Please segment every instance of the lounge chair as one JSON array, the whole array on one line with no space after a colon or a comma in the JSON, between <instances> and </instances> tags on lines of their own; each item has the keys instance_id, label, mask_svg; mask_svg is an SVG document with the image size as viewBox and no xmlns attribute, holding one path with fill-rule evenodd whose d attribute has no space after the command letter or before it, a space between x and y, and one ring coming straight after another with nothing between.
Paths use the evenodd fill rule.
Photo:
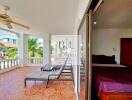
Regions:
<instances>
[{"instance_id":1,"label":"lounge chair","mask_svg":"<svg viewBox=\"0 0 132 100\"><path fill-rule=\"evenodd\" d=\"M26 86L26 82L27 80L31 80L38 81L36 80L41 81L47 81L46 86L47 88L49 81L58 81L56 80L63 81L71 81L71 79L59 79L63 70L66 65L68 58L67 58L64 64L65 65L61 65L60 69L53 71L44 71L34 72L28 75L25 79L25 88Z\"/></svg>"}]
</instances>

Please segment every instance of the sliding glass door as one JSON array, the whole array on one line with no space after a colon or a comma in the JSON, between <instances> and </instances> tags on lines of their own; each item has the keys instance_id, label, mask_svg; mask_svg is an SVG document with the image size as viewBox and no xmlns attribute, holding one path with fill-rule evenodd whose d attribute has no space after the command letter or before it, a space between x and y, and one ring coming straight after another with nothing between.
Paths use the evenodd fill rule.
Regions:
<instances>
[{"instance_id":1,"label":"sliding glass door","mask_svg":"<svg viewBox=\"0 0 132 100\"><path fill-rule=\"evenodd\" d=\"M92 76L91 72L92 74L91 70L92 72L91 68L92 70L91 63L92 63L91 60L92 51L91 50L91 46L92 42L91 44L92 27L92 11L89 11L89 13L85 15L85 16L81 24L78 33L79 31L79 37L80 35L79 42L79 46L80 58L79 56L80 60L80 69L79 67L80 75L80 100L91 100L91 76L92 78L91 74Z\"/></svg>"},{"instance_id":2,"label":"sliding glass door","mask_svg":"<svg viewBox=\"0 0 132 100\"><path fill-rule=\"evenodd\" d=\"M86 94L85 90L86 92L86 68L87 70L86 65L86 17L84 18L79 30L79 46L80 58L79 56L80 60L80 66L79 71L80 69L80 100L85 100Z\"/></svg>"}]
</instances>

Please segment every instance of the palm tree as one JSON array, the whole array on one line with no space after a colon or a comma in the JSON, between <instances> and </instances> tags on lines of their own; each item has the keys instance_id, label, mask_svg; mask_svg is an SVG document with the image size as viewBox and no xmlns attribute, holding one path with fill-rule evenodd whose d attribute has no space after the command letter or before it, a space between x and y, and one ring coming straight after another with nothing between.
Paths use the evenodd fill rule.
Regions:
<instances>
[{"instance_id":1,"label":"palm tree","mask_svg":"<svg viewBox=\"0 0 132 100\"><path fill-rule=\"evenodd\" d=\"M2 51L4 46L1 42L0 45L0 51Z\"/></svg>"},{"instance_id":2,"label":"palm tree","mask_svg":"<svg viewBox=\"0 0 132 100\"><path fill-rule=\"evenodd\" d=\"M34 57L35 55L36 49L38 48L37 39L33 38L32 38L28 40L28 51L31 57Z\"/></svg>"},{"instance_id":3,"label":"palm tree","mask_svg":"<svg viewBox=\"0 0 132 100\"><path fill-rule=\"evenodd\" d=\"M4 46L1 42L0 44L0 60L2 58L2 54Z\"/></svg>"},{"instance_id":4,"label":"palm tree","mask_svg":"<svg viewBox=\"0 0 132 100\"><path fill-rule=\"evenodd\" d=\"M36 57L34 56L42 57L43 55L43 49L44 48L40 47L40 43L38 43L38 39L36 38L30 38L28 41L28 56L31 57Z\"/></svg>"},{"instance_id":5,"label":"palm tree","mask_svg":"<svg viewBox=\"0 0 132 100\"><path fill-rule=\"evenodd\" d=\"M17 48L8 48L6 53L7 57L12 58L18 57L17 56L18 52Z\"/></svg>"}]
</instances>

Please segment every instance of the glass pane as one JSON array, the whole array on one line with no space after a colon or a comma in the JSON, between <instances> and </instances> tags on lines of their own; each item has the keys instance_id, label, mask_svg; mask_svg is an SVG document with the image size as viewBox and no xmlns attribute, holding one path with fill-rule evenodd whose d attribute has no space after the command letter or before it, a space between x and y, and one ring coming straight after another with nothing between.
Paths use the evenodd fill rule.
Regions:
<instances>
[{"instance_id":1,"label":"glass pane","mask_svg":"<svg viewBox=\"0 0 132 100\"><path fill-rule=\"evenodd\" d=\"M84 19L79 31L79 36L80 34L79 41L79 47L80 51L79 49L80 53L80 100L85 100L85 96L87 95L85 93L86 89L85 91L86 87L86 71L85 73L86 69L86 65L85 67L86 63L85 65L86 59L86 18Z\"/></svg>"}]
</instances>

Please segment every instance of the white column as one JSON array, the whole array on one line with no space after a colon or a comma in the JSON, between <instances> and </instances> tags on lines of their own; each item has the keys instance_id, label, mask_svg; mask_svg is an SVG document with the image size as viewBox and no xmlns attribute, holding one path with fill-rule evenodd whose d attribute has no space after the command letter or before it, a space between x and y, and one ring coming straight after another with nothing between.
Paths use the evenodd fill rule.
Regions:
<instances>
[{"instance_id":1,"label":"white column","mask_svg":"<svg viewBox=\"0 0 132 100\"><path fill-rule=\"evenodd\" d=\"M79 73L78 68L79 64L78 66L78 59L79 55L77 54L79 54L78 49L78 35L74 35L72 36L73 38L72 42L73 50L72 48L72 53L73 57L72 55L73 63L72 61L73 65L73 72L74 76L75 88L75 92L77 93L79 88L79 84L78 80L79 82L78 77Z\"/></svg>"},{"instance_id":2,"label":"white column","mask_svg":"<svg viewBox=\"0 0 132 100\"><path fill-rule=\"evenodd\" d=\"M19 35L18 48L18 56L20 67L22 67L26 66L28 58L27 60L27 46L28 42L27 44L28 40L28 35L26 34L21 34Z\"/></svg>"},{"instance_id":3,"label":"white column","mask_svg":"<svg viewBox=\"0 0 132 100\"><path fill-rule=\"evenodd\" d=\"M43 50L44 48L44 52L43 55L44 53L43 58L44 59L43 64L47 64L50 63L50 52L51 54L50 45L50 36L51 35L47 34L45 35L44 36L44 41L43 45L44 43Z\"/></svg>"}]
</instances>

